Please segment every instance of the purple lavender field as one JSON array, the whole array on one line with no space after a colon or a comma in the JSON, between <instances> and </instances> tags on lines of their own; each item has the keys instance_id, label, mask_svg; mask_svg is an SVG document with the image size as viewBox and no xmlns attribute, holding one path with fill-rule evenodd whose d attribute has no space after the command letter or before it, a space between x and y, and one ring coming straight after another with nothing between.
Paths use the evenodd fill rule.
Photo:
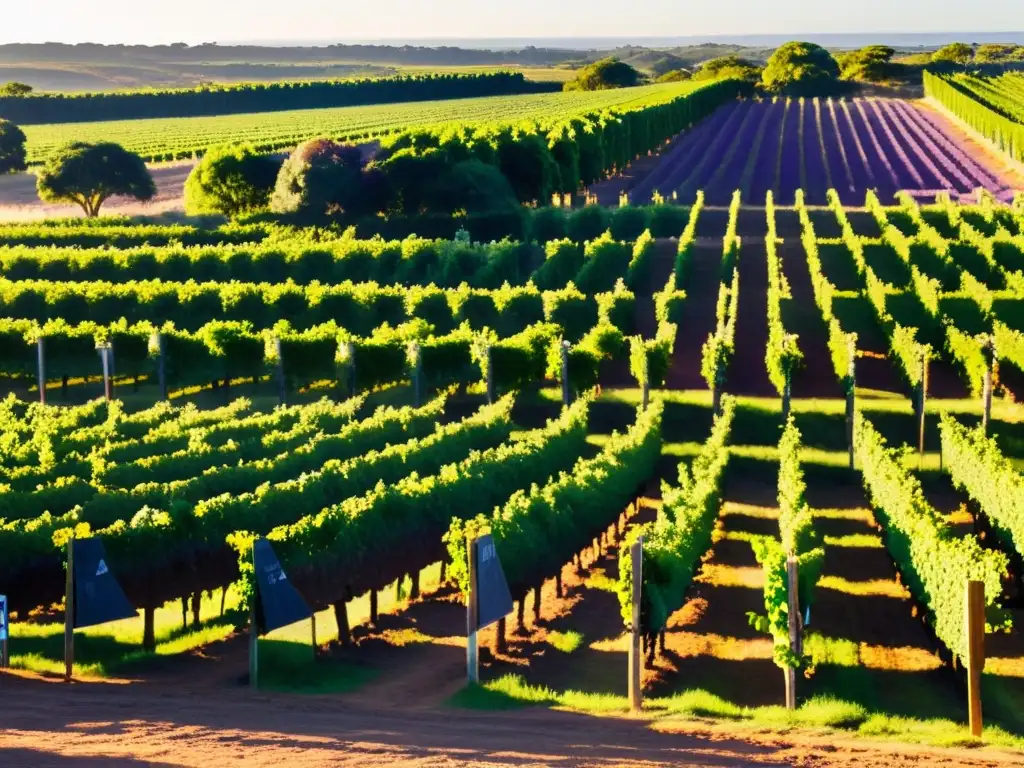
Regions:
<instances>
[{"instance_id":1,"label":"purple lavender field","mask_svg":"<svg viewBox=\"0 0 1024 768\"><path fill-rule=\"evenodd\" d=\"M969 153L946 129L942 118L899 99L863 98L848 100L779 98L737 101L721 108L673 145L660 164L634 187L630 197L636 203L648 202L655 192L690 200L702 188L710 205L727 205L736 189L741 191L744 203L759 204L771 190L778 204L793 204L797 189L803 189L810 204L824 205L828 188L836 189L845 205L861 205L868 190L873 188L885 204L891 202L898 191L907 191L924 201L934 199L937 192L948 191L954 198L972 196L981 187L1004 199L1013 192L992 160Z\"/></svg>"}]
</instances>

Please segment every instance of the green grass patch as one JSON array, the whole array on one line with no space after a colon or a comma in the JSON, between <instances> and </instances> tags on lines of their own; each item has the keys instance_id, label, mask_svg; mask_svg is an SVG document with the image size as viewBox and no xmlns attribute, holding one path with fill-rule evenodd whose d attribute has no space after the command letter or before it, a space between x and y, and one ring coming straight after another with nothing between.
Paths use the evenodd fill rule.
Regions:
<instances>
[{"instance_id":1,"label":"green grass patch","mask_svg":"<svg viewBox=\"0 0 1024 768\"><path fill-rule=\"evenodd\" d=\"M557 650L565 654L569 654L574 652L584 645L584 637L582 633L574 630L560 631L549 632L547 636L547 642Z\"/></svg>"}]
</instances>

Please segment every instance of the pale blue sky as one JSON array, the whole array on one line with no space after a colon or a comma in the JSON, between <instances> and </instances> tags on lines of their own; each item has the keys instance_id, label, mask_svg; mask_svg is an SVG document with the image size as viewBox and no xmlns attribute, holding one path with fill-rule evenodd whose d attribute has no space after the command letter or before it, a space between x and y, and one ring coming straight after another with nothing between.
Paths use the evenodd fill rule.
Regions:
<instances>
[{"instance_id":1,"label":"pale blue sky","mask_svg":"<svg viewBox=\"0 0 1024 768\"><path fill-rule=\"evenodd\" d=\"M1024 31L1024 1L1015 0L512 0L285 0L4 0L4 24L0 25L0 42L119 42L148 43L256 40L344 40L394 38L633 36L887 32Z\"/></svg>"}]
</instances>

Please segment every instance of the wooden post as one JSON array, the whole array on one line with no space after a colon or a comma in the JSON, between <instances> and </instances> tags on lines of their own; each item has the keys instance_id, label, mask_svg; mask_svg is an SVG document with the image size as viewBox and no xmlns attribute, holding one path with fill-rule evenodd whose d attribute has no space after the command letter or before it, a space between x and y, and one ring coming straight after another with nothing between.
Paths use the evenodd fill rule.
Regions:
<instances>
[{"instance_id":1,"label":"wooden post","mask_svg":"<svg viewBox=\"0 0 1024 768\"><path fill-rule=\"evenodd\" d=\"M721 388L718 382L718 376L716 371L716 379L712 394L712 401L713 415L716 416L720 415L721 409Z\"/></svg>"},{"instance_id":2,"label":"wooden post","mask_svg":"<svg viewBox=\"0 0 1024 768\"><path fill-rule=\"evenodd\" d=\"M638 714L642 708L641 667L642 663L641 652L640 636L643 539L641 535L631 547L632 587L632 602L631 633L628 662L629 666L629 681L628 686L631 711Z\"/></svg>"},{"instance_id":3,"label":"wooden post","mask_svg":"<svg viewBox=\"0 0 1024 768\"><path fill-rule=\"evenodd\" d=\"M276 359L276 364L275 368L279 400L280 404L284 405L286 401L286 383L284 363L282 355L281 341L276 336L273 340Z\"/></svg>"},{"instance_id":4,"label":"wooden post","mask_svg":"<svg viewBox=\"0 0 1024 768\"><path fill-rule=\"evenodd\" d=\"M993 370L995 358L993 341L990 337L983 346L983 352L985 357L986 367L984 380L983 397L983 413L982 426L983 432L987 434L989 423L991 418L993 391Z\"/></svg>"},{"instance_id":5,"label":"wooden post","mask_svg":"<svg viewBox=\"0 0 1024 768\"><path fill-rule=\"evenodd\" d=\"M563 405L567 407L571 404L572 396L571 387L569 379L569 355L570 345L568 341L563 340L560 346L562 395Z\"/></svg>"},{"instance_id":6,"label":"wooden post","mask_svg":"<svg viewBox=\"0 0 1024 768\"><path fill-rule=\"evenodd\" d=\"M112 348L109 343L99 347L99 351L102 367L104 386L104 395L107 402L112 401L112 385L111 354Z\"/></svg>"},{"instance_id":7,"label":"wooden post","mask_svg":"<svg viewBox=\"0 0 1024 768\"><path fill-rule=\"evenodd\" d=\"M412 342L410 348L412 360L412 375L413 397L413 403L416 408L420 407L422 403L422 358L420 344L417 342Z\"/></svg>"},{"instance_id":8,"label":"wooden post","mask_svg":"<svg viewBox=\"0 0 1024 768\"><path fill-rule=\"evenodd\" d=\"M469 562L469 578L470 584L467 599L467 679L469 684L475 684L479 682L479 654L477 632L478 619L477 590L477 568L476 563L477 545L475 539L468 539L467 543ZM488 370L490 367L490 358L488 350Z\"/></svg>"},{"instance_id":9,"label":"wooden post","mask_svg":"<svg viewBox=\"0 0 1024 768\"><path fill-rule=\"evenodd\" d=\"M338 632L338 638L339 644L343 647L348 647L351 643L351 632L348 618L346 601L343 599L335 602L333 606Z\"/></svg>"},{"instance_id":10,"label":"wooden post","mask_svg":"<svg viewBox=\"0 0 1024 768\"><path fill-rule=\"evenodd\" d=\"M495 655L503 654L507 651L506 636L506 618L502 617L496 624L494 652Z\"/></svg>"},{"instance_id":11,"label":"wooden post","mask_svg":"<svg viewBox=\"0 0 1024 768\"><path fill-rule=\"evenodd\" d=\"M984 637L985 625L985 609L984 583L979 581L968 581L966 591L967 669L969 709L969 726L973 736L981 737L983 728L981 694L981 678L985 663Z\"/></svg>"},{"instance_id":12,"label":"wooden post","mask_svg":"<svg viewBox=\"0 0 1024 768\"><path fill-rule=\"evenodd\" d=\"M65 681L71 682L73 674L74 650L74 613L75 609L74 580L74 544L75 540L72 536L68 543L68 548L66 582L65 613Z\"/></svg>"},{"instance_id":13,"label":"wooden post","mask_svg":"<svg viewBox=\"0 0 1024 768\"><path fill-rule=\"evenodd\" d=\"M486 387L488 404L493 404L495 401L495 386L493 370L492 348L488 345L486 352Z\"/></svg>"},{"instance_id":14,"label":"wooden post","mask_svg":"<svg viewBox=\"0 0 1024 768\"><path fill-rule=\"evenodd\" d=\"M158 384L160 393L161 400L168 401L168 392L166 370L166 356L164 339L163 334L158 332L156 335L157 348L158 352L157 363Z\"/></svg>"},{"instance_id":15,"label":"wooden post","mask_svg":"<svg viewBox=\"0 0 1024 768\"><path fill-rule=\"evenodd\" d=\"M45 338L40 336L37 341L37 367L40 404L46 404L46 391L45 352Z\"/></svg>"},{"instance_id":16,"label":"wooden post","mask_svg":"<svg viewBox=\"0 0 1024 768\"><path fill-rule=\"evenodd\" d=\"M849 339L849 379L846 397L846 422L849 458L849 467L852 471L855 467L854 442L854 422L856 402L856 341L852 335Z\"/></svg>"},{"instance_id":17,"label":"wooden post","mask_svg":"<svg viewBox=\"0 0 1024 768\"><path fill-rule=\"evenodd\" d=\"M791 368L787 367L785 374L785 379L782 397L782 421L784 426L788 423L791 407L791 381L792 375Z\"/></svg>"},{"instance_id":18,"label":"wooden post","mask_svg":"<svg viewBox=\"0 0 1024 768\"><path fill-rule=\"evenodd\" d=\"M258 648L259 636L257 624L257 606L258 594L254 591L251 597L250 615L249 636L249 644L250 688L254 690L258 690ZM255 567L255 543L253 543L251 553L254 569Z\"/></svg>"},{"instance_id":19,"label":"wooden post","mask_svg":"<svg viewBox=\"0 0 1024 768\"><path fill-rule=\"evenodd\" d=\"M376 589L371 589L369 593L369 622L372 627L376 628L378 624L378 594Z\"/></svg>"},{"instance_id":20,"label":"wooden post","mask_svg":"<svg viewBox=\"0 0 1024 768\"><path fill-rule=\"evenodd\" d=\"M919 453L923 458L925 447L925 434L929 368L927 354L922 354L921 369L920 413L919 416Z\"/></svg>"},{"instance_id":21,"label":"wooden post","mask_svg":"<svg viewBox=\"0 0 1024 768\"><path fill-rule=\"evenodd\" d=\"M314 661L317 657L318 653L317 631L316 616L315 611L313 611L311 615L311 642Z\"/></svg>"},{"instance_id":22,"label":"wooden post","mask_svg":"<svg viewBox=\"0 0 1024 768\"><path fill-rule=\"evenodd\" d=\"M649 407L650 391L649 379L645 372L645 375L642 384L642 406L645 411Z\"/></svg>"},{"instance_id":23,"label":"wooden post","mask_svg":"<svg viewBox=\"0 0 1024 768\"><path fill-rule=\"evenodd\" d=\"M790 648L792 652L799 655L802 651L802 647L800 625L801 621L798 588L798 574L796 558L792 554L787 558L788 606L788 621ZM788 664L785 669L786 707L790 710L796 710L796 669Z\"/></svg>"}]
</instances>

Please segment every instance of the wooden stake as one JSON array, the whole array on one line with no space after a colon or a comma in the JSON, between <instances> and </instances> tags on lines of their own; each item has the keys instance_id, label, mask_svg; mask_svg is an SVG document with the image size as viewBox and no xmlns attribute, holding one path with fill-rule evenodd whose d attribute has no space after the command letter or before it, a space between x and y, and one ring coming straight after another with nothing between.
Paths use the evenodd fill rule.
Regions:
<instances>
[{"instance_id":1,"label":"wooden stake","mask_svg":"<svg viewBox=\"0 0 1024 768\"><path fill-rule=\"evenodd\" d=\"M99 352L101 359L104 384L104 395L107 402L111 401L113 396L112 385L112 374L111 367L112 347L109 344L99 347Z\"/></svg>"},{"instance_id":2,"label":"wooden stake","mask_svg":"<svg viewBox=\"0 0 1024 768\"><path fill-rule=\"evenodd\" d=\"M418 342L413 342L410 346L410 350L412 358L412 374L413 402L415 407L420 407L422 403L422 358L420 346Z\"/></svg>"},{"instance_id":3,"label":"wooden stake","mask_svg":"<svg viewBox=\"0 0 1024 768\"><path fill-rule=\"evenodd\" d=\"M782 420L784 426L787 423L790 415L791 407L791 371L788 367L785 374L785 380L782 398Z\"/></svg>"},{"instance_id":4,"label":"wooden stake","mask_svg":"<svg viewBox=\"0 0 1024 768\"><path fill-rule=\"evenodd\" d=\"M641 535L631 547L632 587L632 602L631 633L628 662L629 666L629 680L628 684L631 709L634 713L639 713L642 708L641 667L642 663L640 641L641 594L643 537Z\"/></svg>"},{"instance_id":5,"label":"wooden stake","mask_svg":"<svg viewBox=\"0 0 1024 768\"><path fill-rule=\"evenodd\" d=\"M983 393L983 413L982 426L983 430L987 435L989 423L991 418L993 391L993 369L995 357L993 343L990 337L983 347L986 363Z\"/></svg>"},{"instance_id":6,"label":"wooden stake","mask_svg":"<svg viewBox=\"0 0 1024 768\"><path fill-rule=\"evenodd\" d=\"M506 636L506 618L502 617L496 624L494 651L495 654L503 654L507 651Z\"/></svg>"},{"instance_id":7,"label":"wooden stake","mask_svg":"<svg viewBox=\"0 0 1024 768\"><path fill-rule=\"evenodd\" d=\"M45 352L45 338L40 336L37 341L37 368L39 392L39 403L46 404L46 391Z\"/></svg>"},{"instance_id":8,"label":"wooden stake","mask_svg":"<svg viewBox=\"0 0 1024 768\"><path fill-rule=\"evenodd\" d=\"M75 609L74 590L74 537L68 543L67 571L66 576L65 619L65 681L71 682L73 675L74 649L74 613Z\"/></svg>"},{"instance_id":9,"label":"wooden stake","mask_svg":"<svg viewBox=\"0 0 1024 768\"><path fill-rule=\"evenodd\" d=\"M311 615L311 639L313 656L314 660L317 658L318 652L317 630L316 615L315 610Z\"/></svg>"},{"instance_id":10,"label":"wooden stake","mask_svg":"<svg viewBox=\"0 0 1024 768\"><path fill-rule=\"evenodd\" d=\"M488 405L495 403L495 386L493 370L492 348L488 345L486 352L486 384Z\"/></svg>"},{"instance_id":11,"label":"wooden stake","mask_svg":"<svg viewBox=\"0 0 1024 768\"><path fill-rule=\"evenodd\" d=\"M275 337L273 340L276 358L276 364L275 369L279 400L280 404L284 405L286 401L286 382L284 364L280 339Z\"/></svg>"},{"instance_id":12,"label":"wooden stake","mask_svg":"<svg viewBox=\"0 0 1024 768\"><path fill-rule=\"evenodd\" d=\"M856 391L856 346L854 337L849 338L849 383L846 400L846 420L849 460L849 466L851 470L855 469L854 440L854 424Z\"/></svg>"},{"instance_id":13,"label":"wooden stake","mask_svg":"<svg viewBox=\"0 0 1024 768\"><path fill-rule=\"evenodd\" d=\"M985 661L984 637L985 625L984 607L985 609L984 583L979 581L968 581L966 591L966 601L967 667L969 715L969 726L973 736L981 737L983 728L981 693L981 682Z\"/></svg>"},{"instance_id":14,"label":"wooden stake","mask_svg":"<svg viewBox=\"0 0 1024 768\"><path fill-rule=\"evenodd\" d=\"M467 596L467 680L469 684L475 684L479 682L479 651L477 643L478 608L477 601L477 568L476 563L477 545L475 539L468 539L467 544L469 560L469 592ZM490 357L488 351L488 369L490 369ZM490 391L490 382L488 387Z\"/></svg>"},{"instance_id":15,"label":"wooden stake","mask_svg":"<svg viewBox=\"0 0 1024 768\"><path fill-rule=\"evenodd\" d=\"M569 378L569 355L570 345L568 341L563 340L560 346L561 364L561 377L563 405L567 407L571 404L572 393Z\"/></svg>"},{"instance_id":16,"label":"wooden stake","mask_svg":"<svg viewBox=\"0 0 1024 768\"><path fill-rule=\"evenodd\" d=\"M919 453L923 458L925 447L925 432L928 379L928 360L926 354L922 354L921 365L921 381L919 389L920 394L919 403Z\"/></svg>"},{"instance_id":17,"label":"wooden stake","mask_svg":"<svg viewBox=\"0 0 1024 768\"><path fill-rule=\"evenodd\" d=\"M348 647L351 643L351 632L347 612L347 604L345 600L338 600L333 605L338 631L338 636L339 644L343 647Z\"/></svg>"},{"instance_id":18,"label":"wooden stake","mask_svg":"<svg viewBox=\"0 0 1024 768\"><path fill-rule=\"evenodd\" d=\"M800 625L801 621L798 588L798 576L797 559L791 554L787 559L788 601L788 617L790 649L794 653L799 655L802 651ZM786 707L790 710L796 710L796 669L788 664L785 669L786 695Z\"/></svg>"},{"instance_id":19,"label":"wooden stake","mask_svg":"<svg viewBox=\"0 0 1024 768\"><path fill-rule=\"evenodd\" d=\"M160 393L161 400L168 401L168 391L166 371L166 356L164 338L162 333L156 333L156 339L158 352L157 363L158 384Z\"/></svg>"},{"instance_id":20,"label":"wooden stake","mask_svg":"<svg viewBox=\"0 0 1024 768\"><path fill-rule=\"evenodd\" d=\"M376 628L378 624L378 594L376 589L371 589L369 593L369 622L372 627Z\"/></svg>"}]
</instances>

